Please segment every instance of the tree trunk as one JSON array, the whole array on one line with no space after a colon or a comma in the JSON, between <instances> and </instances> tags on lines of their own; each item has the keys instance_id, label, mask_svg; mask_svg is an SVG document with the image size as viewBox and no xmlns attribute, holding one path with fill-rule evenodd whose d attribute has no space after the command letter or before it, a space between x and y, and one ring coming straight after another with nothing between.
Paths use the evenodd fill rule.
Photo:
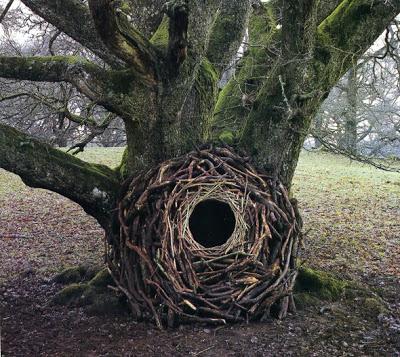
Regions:
<instances>
[{"instance_id":1,"label":"tree trunk","mask_svg":"<svg viewBox=\"0 0 400 357\"><path fill-rule=\"evenodd\" d=\"M321 135L322 131L323 124L323 120L322 116L317 114L314 120L314 129L317 134L317 135ZM318 137L314 137L314 144L313 148L318 150L319 149L322 147L322 144Z\"/></svg>"},{"instance_id":2,"label":"tree trunk","mask_svg":"<svg viewBox=\"0 0 400 357\"><path fill-rule=\"evenodd\" d=\"M352 154L357 154L357 140L358 142L357 127L358 122L357 119L357 91L358 87L357 82L357 68L351 68L348 73L347 84L345 89L346 93L346 101L347 101L345 109L343 113L343 136L340 138L339 147Z\"/></svg>"},{"instance_id":3,"label":"tree trunk","mask_svg":"<svg viewBox=\"0 0 400 357\"><path fill-rule=\"evenodd\" d=\"M108 66L73 56L26 57L0 57L0 77L35 81L68 82L89 99L122 119L126 127L127 148L118 170L85 163L0 124L0 166L19 174L29 185L51 189L76 201L100 222L107 232L110 268L121 291L126 294L134 312L140 315L142 308L151 313L159 325L163 315L171 325L176 315L209 322L244 321L249 318L264 319L277 311L277 317L283 317L291 306L290 299L296 275L296 254L301 225L295 202L288 194L300 152L312 120L329 91L379 35L400 9L400 2L372 2L364 0L322 1L296 0L272 0L265 4L240 0L202 1L192 0L156 1L164 5L162 11L149 14L149 26L145 26L136 18L140 12L128 10L138 1L89 0L87 4L73 0L50 2L42 0L22 0L25 5L99 56ZM235 231L224 244L208 249L195 239L189 224L197 206L207 201L219 201L236 219ZM254 9L249 25L250 45L234 76L219 94L217 87L218 79L236 54L248 23L251 5ZM203 226L210 226L210 215L200 216Z\"/></svg>"}]
</instances>

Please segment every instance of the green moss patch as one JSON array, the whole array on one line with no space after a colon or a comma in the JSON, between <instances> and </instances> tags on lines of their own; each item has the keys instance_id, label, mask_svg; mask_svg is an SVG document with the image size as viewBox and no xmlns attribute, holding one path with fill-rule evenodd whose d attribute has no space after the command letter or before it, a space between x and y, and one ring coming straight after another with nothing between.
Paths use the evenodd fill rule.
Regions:
<instances>
[{"instance_id":1,"label":"green moss patch","mask_svg":"<svg viewBox=\"0 0 400 357\"><path fill-rule=\"evenodd\" d=\"M88 285L84 284L79 284L75 283L69 285L56 294L53 300L54 303L62 305L72 305L78 303L81 298L82 295L85 291Z\"/></svg>"},{"instance_id":2,"label":"green moss patch","mask_svg":"<svg viewBox=\"0 0 400 357\"><path fill-rule=\"evenodd\" d=\"M66 268L56 275L53 280L58 283L65 284L77 283L89 280L93 278L99 270L99 267L84 265L78 265L80 266Z\"/></svg>"},{"instance_id":3,"label":"green moss patch","mask_svg":"<svg viewBox=\"0 0 400 357\"><path fill-rule=\"evenodd\" d=\"M89 281L77 283L75 282L65 287L54 296L53 301L55 304L80 307L84 307L85 311L90 314L98 315L117 314L127 310L127 306L125 298L120 294L108 287L115 285L106 267L95 274L91 274L91 278ZM58 275L58 279L64 282L78 281L82 281L87 273L87 269L80 267L66 269Z\"/></svg>"},{"instance_id":4,"label":"green moss patch","mask_svg":"<svg viewBox=\"0 0 400 357\"><path fill-rule=\"evenodd\" d=\"M299 269L299 274L297 279L294 293L294 297L297 308L302 309L312 306L318 306L324 301L335 302L343 298L352 303L356 302L356 308L362 311L366 316L374 318L381 314L387 314L389 311L386 304L382 298L373 291L355 282L339 279L333 275L323 271L315 270L303 267Z\"/></svg>"},{"instance_id":5,"label":"green moss patch","mask_svg":"<svg viewBox=\"0 0 400 357\"><path fill-rule=\"evenodd\" d=\"M158 28L152 37L150 41L155 47L163 51L165 51L167 47L169 39L169 18L165 15L162 20Z\"/></svg>"},{"instance_id":6,"label":"green moss patch","mask_svg":"<svg viewBox=\"0 0 400 357\"><path fill-rule=\"evenodd\" d=\"M348 282L335 278L334 276L328 273L321 271L313 270L309 268L303 268L305 267L299 269L299 273L296 284L295 291L301 293L307 293L312 295L320 299L325 300L333 301L337 300L344 295L345 289L349 284Z\"/></svg>"},{"instance_id":7,"label":"green moss patch","mask_svg":"<svg viewBox=\"0 0 400 357\"><path fill-rule=\"evenodd\" d=\"M321 302L318 298L309 293L301 292L303 293L296 293L294 294L294 298L296 306L296 308L301 309L303 309L312 306L316 306L320 304Z\"/></svg>"},{"instance_id":8,"label":"green moss patch","mask_svg":"<svg viewBox=\"0 0 400 357\"><path fill-rule=\"evenodd\" d=\"M95 287L102 288L106 288L110 285L114 285L114 282L107 268L105 268L101 270L90 280L89 285Z\"/></svg>"},{"instance_id":9,"label":"green moss patch","mask_svg":"<svg viewBox=\"0 0 400 357\"><path fill-rule=\"evenodd\" d=\"M219 140L220 140L224 143L231 145L234 144L235 138L235 136L233 132L228 130L224 130L219 136Z\"/></svg>"}]
</instances>

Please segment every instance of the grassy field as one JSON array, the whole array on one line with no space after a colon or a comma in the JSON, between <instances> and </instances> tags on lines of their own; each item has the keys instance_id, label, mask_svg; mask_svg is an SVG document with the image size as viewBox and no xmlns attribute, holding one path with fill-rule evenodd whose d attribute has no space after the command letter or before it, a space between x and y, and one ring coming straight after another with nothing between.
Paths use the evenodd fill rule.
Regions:
<instances>
[{"instance_id":1,"label":"grassy field","mask_svg":"<svg viewBox=\"0 0 400 357\"><path fill-rule=\"evenodd\" d=\"M339 156L321 152L302 152L293 184L293 194L299 201L303 216L306 235L303 257L309 265L340 273L352 277L356 274L364 274L367 269L377 274L391 273L400 276L400 268L395 259L399 257L400 223L400 174L382 171ZM12 233L30 236L31 227L23 222L37 221L38 225L46 225L46 216L52 227L51 235L66 238L78 227L83 229L85 224L90 222L90 230L101 236L101 231L91 218L86 216L77 205L55 194L46 191L27 188L17 176L0 170L0 201L1 205L0 222L0 234ZM118 165L123 153L123 148L90 148L78 156L87 161L101 163L114 167ZM22 217L25 209L29 212L28 217ZM69 221L74 223L72 228L67 226ZM83 253L77 253L79 258L84 258ZM43 241L49 231L45 229ZM71 262L67 260L61 264L67 264ZM22 216L15 217L19 212ZM52 266L53 271L58 267ZM52 219L49 212L53 213ZM36 212L40 206L40 212Z\"/></svg>"},{"instance_id":2,"label":"grassy field","mask_svg":"<svg viewBox=\"0 0 400 357\"><path fill-rule=\"evenodd\" d=\"M393 356L400 351L400 205L400 174L385 172L327 153L303 152L294 178L293 195L298 199L304 222L305 244L301 256L301 263L333 273L342 278L351 279L379 291L390 307L390 314L377 318L379 312L367 315L358 298L313 307L285 320L262 325L247 325L214 330L212 337L210 328L186 327L182 330L170 332L158 332L151 326L135 323L129 318L116 320L104 317L87 317L80 309L56 308L48 303L59 287L52 284L50 278L61 268L82 263L103 264L103 233L99 225L76 204L56 194L44 190L27 188L17 176L0 169L0 314L3 326L6 353L22 355L123 355L129 350L129 355L168 356L207 355L211 356L234 355L269 355L264 351L275 351L270 355L299 356ZM88 161L117 166L122 155L123 148L89 149L79 156ZM86 338L88 329L92 331Z\"/></svg>"},{"instance_id":3,"label":"grassy field","mask_svg":"<svg viewBox=\"0 0 400 357\"><path fill-rule=\"evenodd\" d=\"M360 273L364 274L366 269L371 269L377 274L394 274L400 277L400 267L398 263L400 255L400 174L382 171L372 167L353 162L346 158L325 153L313 153L303 152L295 176L293 190L295 196L299 199L305 225L308 262L329 270L334 269L346 274Z\"/></svg>"}]
</instances>

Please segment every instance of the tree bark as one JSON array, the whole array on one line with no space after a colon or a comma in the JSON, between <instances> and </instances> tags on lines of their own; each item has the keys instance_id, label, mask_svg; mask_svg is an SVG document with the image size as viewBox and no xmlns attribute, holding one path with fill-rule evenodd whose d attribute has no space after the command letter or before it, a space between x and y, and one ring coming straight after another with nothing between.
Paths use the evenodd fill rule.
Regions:
<instances>
[{"instance_id":1,"label":"tree bark","mask_svg":"<svg viewBox=\"0 0 400 357\"><path fill-rule=\"evenodd\" d=\"M48 189L58 193L68 198L82 206L86 212L94 217L106 230L110 228L112 211L115 206L120 179L118 173L105 166L87 163L19 132L13 128L0 124L0 167L19 175L27 186Z\"/></svg>"}]
</instances>

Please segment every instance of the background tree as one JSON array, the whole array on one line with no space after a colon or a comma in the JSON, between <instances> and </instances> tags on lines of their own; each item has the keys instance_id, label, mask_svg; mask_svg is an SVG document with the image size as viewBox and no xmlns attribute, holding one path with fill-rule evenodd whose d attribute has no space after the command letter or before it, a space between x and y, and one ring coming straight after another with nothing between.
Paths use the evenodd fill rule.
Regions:
<instances>
[{"instance_id":1,"label":"background tree","mask_svg":"<svg viewBox=\"0 0 400 357\"><path fill-rule=\"evenodd\" d=\"M2 79L0 103L0 121L15 127L40 139L57 146L72 146L76 152L83 150L84 146L93 141L100 145L105 144L109 146L122 145L125 140L122 121L116 115L112 115L82 95L71 86L66 83L50 83L19 81ZM42 19L25 9L18 7L7 12L7 16L3 22L3 35L1 45L2 53L12 56L41 56L72 55L91 56L88 52L77 43ZM15 33L20 37L19 41L14 39Z\"/></svg>"},{"instance_id":2,"label":"background tree","mask_svg":"<svg viewBox=\"0 0 400 357\"><path fill-rule=\"evenodd\" d=\"M311 130L315 137L315 147L320 147L323 143L328 149L366 160L370 157L384 157L391 156L398 157L399 153L399 75L399 46L398 21L394 20L387 28L384 34L383 47L372 49L365 54L334 87L317 114Z\"/></svg>"}]
</instances>

